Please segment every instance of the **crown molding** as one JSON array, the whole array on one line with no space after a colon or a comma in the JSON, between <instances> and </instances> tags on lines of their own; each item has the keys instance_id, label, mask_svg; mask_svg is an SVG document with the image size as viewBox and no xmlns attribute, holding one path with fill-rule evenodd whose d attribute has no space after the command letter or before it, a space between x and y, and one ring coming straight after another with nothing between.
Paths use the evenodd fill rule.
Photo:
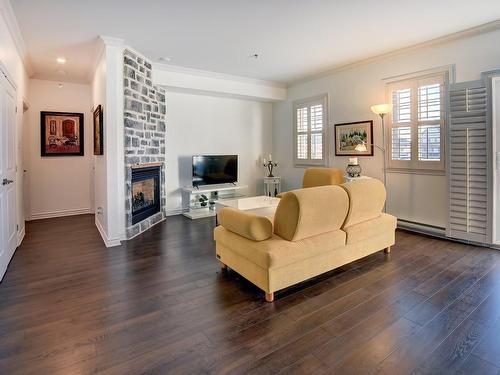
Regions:
<instances>
[{"instance_id":1,"label":"crown molding","mask_svg":"<svg viewBox=\"0 0 500 375\"><path fill-rule=\"evenodd\" d=\"M349 63L336 65L329 69L318 73L305 76L305 77L290 81L287 86L290 86L311 81L329 76L337 73L343 71L366 65L375 62L383 60L417 50L454 41L486 33L500 29L500 19L460 31L409 46L401 48L388 52L372 56L365 59L357 60L349 62Z\"/></svg>"},{"instance_id":2,"label":"crown molding","mask_svg":"<svg viewBox=\"0 0 500 375\"><path fill-rule=\"evenodd\" d=\"M16 18L13 10L9 0L0 0L0 13L1 13L16 47L18 53L23 63L28 76L32 76L34 72L31 62L28 55L25 43Z\"/></svg>"},{"instance_id":3,"label":"crown molding","mask_svg":"<svg viewBox=\"0 0 500 375\"><path fill-rule=\"evenodd\" d=\"M110 36L100 35L99 38L105 46L112 46L121 47L125 46L125 40L121 38L111 37Z\"/></svg>"},{"instance_id":4,"label":"crown molding","mask_svg":"<svg viewBox=\"0 0 500 375\"><path fill-rule=\"evenodd\" d=\"M184 67L175 65L153 62L153 69L177 73L182 73L197 76L217 79L221 80L239 82L262 86L280 88L287 88L287 85L283 83L272 81L262 80L241 76L232 75L228 74L210 71Z\"/></svg>"}]
</instances>

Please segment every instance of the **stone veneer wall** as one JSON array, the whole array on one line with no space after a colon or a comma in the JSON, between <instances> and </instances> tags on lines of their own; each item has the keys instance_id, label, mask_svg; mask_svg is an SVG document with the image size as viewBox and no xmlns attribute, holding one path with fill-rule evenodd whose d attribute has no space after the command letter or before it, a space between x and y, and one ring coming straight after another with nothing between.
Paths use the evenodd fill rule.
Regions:
<instances>
[{"instance_id":1,"label":"stone veneer wall","mask_svg":"<svg viewBox=\"0 0 500 375\"><path fill-rule=\"evenodd\" d=\"M165 90L153 85L152 80L151 63L142 57L126 49L124 55L124 129L125 175L126 190L125 195L126 227L126 234L129 239L147 230L152 226L165 218L166 204L165 173L165 138L166 124L165 119L166 115ZM131 178L132 174L131 165L149 163L161 163L160 190L161 207L160 212L132 226Z\"/></svg>"}]
</instances>

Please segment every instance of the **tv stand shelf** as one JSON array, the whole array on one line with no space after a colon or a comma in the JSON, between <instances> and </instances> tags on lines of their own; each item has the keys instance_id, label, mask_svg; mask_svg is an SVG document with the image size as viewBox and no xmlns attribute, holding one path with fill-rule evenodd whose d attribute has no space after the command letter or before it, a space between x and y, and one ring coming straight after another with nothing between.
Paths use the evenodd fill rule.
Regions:
<instances>
[{"instance_id":1,"label":"tv stand shelf","mask_svg":"<svg viewBox=\"0 0 500 375\"><path fill-rule=\"evenodd\" d=\"M219 200L230 199L237 197L242 197L246 196L238 191L249 187L248 186L236 183L234 184L202 185L204 186L196 187L190 186L181 188L182 190L188 197L189 207L189 211L182 214L191 219L195 219L207 217L212 217L216 215L215 208L215 201ZM200 201L200 198L203 194L208 198L203 206Z\"/></svg>"},{"instance_id":2,"label":"tv stand shelf","mask_svg":"<svg viewBox=\"0 0 500 375\"><path fill-rule=\"evenodd\" d=\"M220 184L216 185L205 185L198 187L189 186L183 188L183 191L194 194L199 193L206 193L215 191L219 191L236 190L248 188L248 186L247 185L235 184Z\"/></svg>"}]
</instances>

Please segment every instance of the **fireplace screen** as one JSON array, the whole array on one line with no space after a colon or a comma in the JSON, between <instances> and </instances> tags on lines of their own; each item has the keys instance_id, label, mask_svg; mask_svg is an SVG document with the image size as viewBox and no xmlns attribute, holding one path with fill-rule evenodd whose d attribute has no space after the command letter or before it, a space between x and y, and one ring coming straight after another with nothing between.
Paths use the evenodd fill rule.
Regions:
<instances>
[{"instance_id":1,"label":"fireplace screen","mask_svg":"<svg viewBox=\"0 0 500 375\"><path fill-rule=\"evenodd\" d=\"M160 211L160 190L159 185L160 171L160 167L146 167L142 168L136 168L132 169L131 203L132 213L132 223L135 224Z\"/></svg>"},{"instance_id":2,"label":"fireplace screen","mask_svg":"<svg viewBox=\"0 0 500 375\"><path fill-rule=\"evenodd\" d=\"M155 201L155 179L151 178L146 180L134 182L132 189L132 213L137 211L154 205Z\"/></svg>"}]
</instances>

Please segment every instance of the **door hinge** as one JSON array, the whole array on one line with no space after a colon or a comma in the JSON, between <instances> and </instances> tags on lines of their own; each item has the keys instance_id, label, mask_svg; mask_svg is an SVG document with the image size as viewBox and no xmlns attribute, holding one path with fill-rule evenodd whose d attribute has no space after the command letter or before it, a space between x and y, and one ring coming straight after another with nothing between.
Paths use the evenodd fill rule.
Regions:
<instances>
[{"instance_id":1,"label":"door hinge","mask_svg":"<svg viewBox=\"0 0 500 375\"><path fill-rule=\"evenodd\" d=\"M19 112L18 111L18 107L16 105L15 109L15 113Z\"/></svg>"},{"instance_id":2,"label":"door hinge","mask_svg":"<svg viewBox=\"0 0 500 375\"><path fill-rule=\"evenodd\" d=\"M16 226L16 230L18 233L19 229L19 224L17 224Z\"/></svg>"}]
</instances>

